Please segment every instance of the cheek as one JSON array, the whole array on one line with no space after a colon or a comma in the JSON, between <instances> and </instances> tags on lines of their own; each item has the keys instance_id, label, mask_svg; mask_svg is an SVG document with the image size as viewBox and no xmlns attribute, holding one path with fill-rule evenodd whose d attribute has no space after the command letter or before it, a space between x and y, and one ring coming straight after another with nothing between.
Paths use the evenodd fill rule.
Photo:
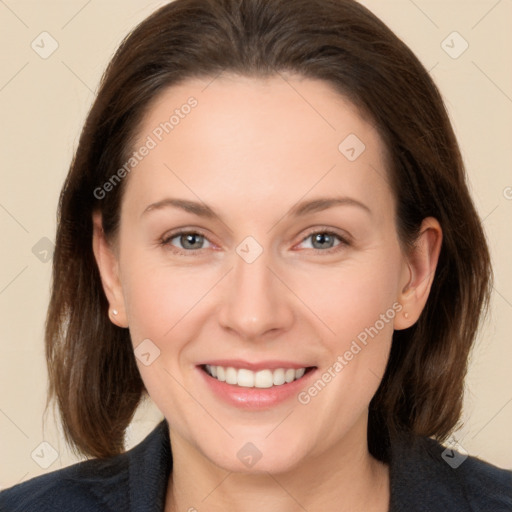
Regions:
<instances>
[{"instance_id":1,"label":"cheek","mask_svg":"<svg viewBox=\"0 0 512 512\"><path fill-rule=\"evenodd\" d=\"M215 280L210 278L204 273L188 270L165 267L150 266L144 267L140 260L136 270L131 273L123 288L132 339L135 346L140 338L154 338L158 344L158 340L180 340L172 334L179 332L183 338L183 328L189 324L187 316L193 317L193 311L199 304L202 298Z\"/></svg>"},{"instance_id":2,"label":"cheek","mask_svg":"<svg viewBox=\"0 0 512 512\"><path fill-rule=\"evenodd\" d=\"M161 411L165 411L176 423L182 423L185 431L192 428L188 423L195 406L183 385L186 367L185 359L190 342L199 338L202 324L198 315L203 311L205 302L201 300L216 281L216 273L211 270L207 272L197 272L190 268L180 268L168 265L133 250L125 260L123 290L131 339L137 356L137 345L144 343L150 347L151 358L156 357L148 366L140 360L136 360L141 377L151 398Z\"/></svg>"},{"instance_id":3,"label":"cheek","mask_svg":"<svg viewBox=\"0 0 512 512\"><path fill-rule=\"evenodd\" d=\"M164 339L173 339L174 332L180 331L187 324L188 316L196 307L215 281L218 271L212 266L199 268L191 263L187 264L185 257L180 265L172 264L170 258L166 256L165 249L157 247L148 247L147 243L127 235L122 249L121 268L121 276L124 300L133 343L135 347L142 340L147 338L154 339L156 343L162 343Z\"/></svg>"},{"instance_id":4,"label":"cheek","mask_svg":"<svg viewBox=\"0 0 512 512\"><path fill-rule=\"evenodd\" d=\"M308 403L310 399L325 403L338 422L347 422L347 406L354 418L365 409L376 391L384 374L389 355L393 331L394 319L403 308L396 300L401 261L399 253L391 250L365 259L355 260L335 271L331 269L317 273L303 282L300 294L308 299L308 306L322 320L322 342L329 355L323 361L323 372L315 389L305 390L302 403ZM317 400L320 390L323 398Z\"/></svg>"},{"instance_id":5,"label":"cheek","mask_svg":"<svg viewBox=\"0 0 512 512\"><path fill-rule=\"evenodd\" d=\"M400 262L399 255L382 252L367 258L354 259L336 268L319 269L295 280L293 285L299 296L303 298L309 309L321 320L325 327L323 331L328 339L337 344L337 348L343 348L343 344L359 335L372 326L385 314L384 325L379 321L377 327L387 335L392 331L393 320L398 305L393 308L397 295L397 285L400 273Z\"/></svg>"}]
</instances>

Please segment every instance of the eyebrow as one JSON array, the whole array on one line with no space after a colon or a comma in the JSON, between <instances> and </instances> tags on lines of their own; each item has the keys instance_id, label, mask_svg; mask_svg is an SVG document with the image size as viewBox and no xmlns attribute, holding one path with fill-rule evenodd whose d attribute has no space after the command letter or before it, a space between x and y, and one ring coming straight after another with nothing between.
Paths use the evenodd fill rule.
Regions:
<instances>
[{"instance_id":1,"label":"eyebrow","mask_svg":"<svg viewBox=\"0 0 512 512\"><path fill-rule=\"evenodd\" d=\"M289 214L293 216L302 216L311 213L322 211L335 206L353 206L361 208L367 213L371 215L372 213L371 209L363 203L355 199L348 197L333 197L331 198L320 198L301 202L292 207Z\"/></svg>"},{"instance_id":2,"label":"eyebrow","mask_svg":"<svg viewBox=\"0 0 512 512\"><path fill-rule=\"evenodd\" d=\"M337 206L353 206L358 207L370 215L372 214L371 209L363 203L355 199L348 197L333 197L329 198L318 198L298 203L291 208L288 215L297 217L321 211ZM214 210L204 203L175 198L165 198L146 207L141 216L152 211L159 210L170 207L177 208L201 217L211 219L217 219L224 223L221 218Z\"/></svg>"}]
</instances>

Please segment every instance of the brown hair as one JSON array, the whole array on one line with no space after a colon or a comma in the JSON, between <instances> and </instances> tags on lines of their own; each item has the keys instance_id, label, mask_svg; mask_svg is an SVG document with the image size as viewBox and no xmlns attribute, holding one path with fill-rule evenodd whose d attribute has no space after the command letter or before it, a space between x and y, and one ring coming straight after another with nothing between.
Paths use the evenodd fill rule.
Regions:
<instances>
[{"instance_id":1,"label":"brown hair","mask_svg":"<svg viewBox=\"0 0 512 512\"><path fill-rule=\"evenodd\" d=\"M124 432L146 391L137 367L128 330L112 325L92 248L92 212L101 210L106 237L116 235L125 180L99 200L93 191L104 183L128 160L136 131L151 102L165 89L191 77L214 77L224 70L251 77L266 77L284 71L327 82L356 105L375 124L388 150L388 175L397 200L396 222L398 235L405 248L413 244L422 220L430 215L438 219L443 230L443 245L429 299L417 323L408 329L394 332L390 357L383 380L370 405L368 438L371 454L385 461L391 436L404 431L444 440L459 422L467 363L481 314L488 305L492 276L486 239L467 187L463 162L442 98L431 77L408 47L389 28L364 7L352 0L177 0L157 10L126 37L107 68L96 99L90 111L60 197L51 300L46 323L46 352L49 375L48 405L54 398L60 411L66 439L77 452L102 458L123 452Z\"/></svg>"}]
</instances>

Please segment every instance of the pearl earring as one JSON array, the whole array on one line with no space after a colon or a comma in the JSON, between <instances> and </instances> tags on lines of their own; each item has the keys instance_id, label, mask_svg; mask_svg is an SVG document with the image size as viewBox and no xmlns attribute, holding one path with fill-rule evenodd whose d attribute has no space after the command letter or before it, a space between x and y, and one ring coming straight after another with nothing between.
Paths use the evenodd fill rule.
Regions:
<instances>
[{"instance_id":1,"label":"pearl earring","mask_svg":"<svg viewBox=\"0 0 512 512\"><path fill-rule=\"evenodd\" d=\"M409 313L408 312L404 312L404 316L407 320L409 317Z\"/></svg>"},{"instance_id":2,"label":"pearl earring","mask_svg":"<svg viewBox=\"0 0 512 512\"><path fill-rule=\"evenodd\" d=\"M113 315L118 315L118 311L115 309L112 310Z\"/></svg>"}]
</instances>

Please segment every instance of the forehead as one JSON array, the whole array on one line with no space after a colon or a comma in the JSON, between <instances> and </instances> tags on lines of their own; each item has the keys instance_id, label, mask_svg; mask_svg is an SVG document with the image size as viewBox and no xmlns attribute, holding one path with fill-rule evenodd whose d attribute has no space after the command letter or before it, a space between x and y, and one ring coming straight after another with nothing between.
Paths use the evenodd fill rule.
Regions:
<instances>
[{"instance_id":1,"label":"forehead","mask_svg":"<svg viewBox=\"0 0 512 512\"><path fill-rule=\"evenodd\" d=\"M391 193L385 171L385 148L375 128L363 118L357 108L325 82L291 75L279 74L266 79L224 75L215 78L191 79L166 89L151 105L140 127L133 150L149 144L151 148L130 174L127 195L131 190L139 201L152 201L167 192L205 200L211 199L211 203L227 202L234 205L242 193L244 205L261 203L264 198L281 196L283 203L293 203L309 192L314 195L338 189L340 193L363 196L372 203L389 203Z\"/></svg>"}]
</instances>

